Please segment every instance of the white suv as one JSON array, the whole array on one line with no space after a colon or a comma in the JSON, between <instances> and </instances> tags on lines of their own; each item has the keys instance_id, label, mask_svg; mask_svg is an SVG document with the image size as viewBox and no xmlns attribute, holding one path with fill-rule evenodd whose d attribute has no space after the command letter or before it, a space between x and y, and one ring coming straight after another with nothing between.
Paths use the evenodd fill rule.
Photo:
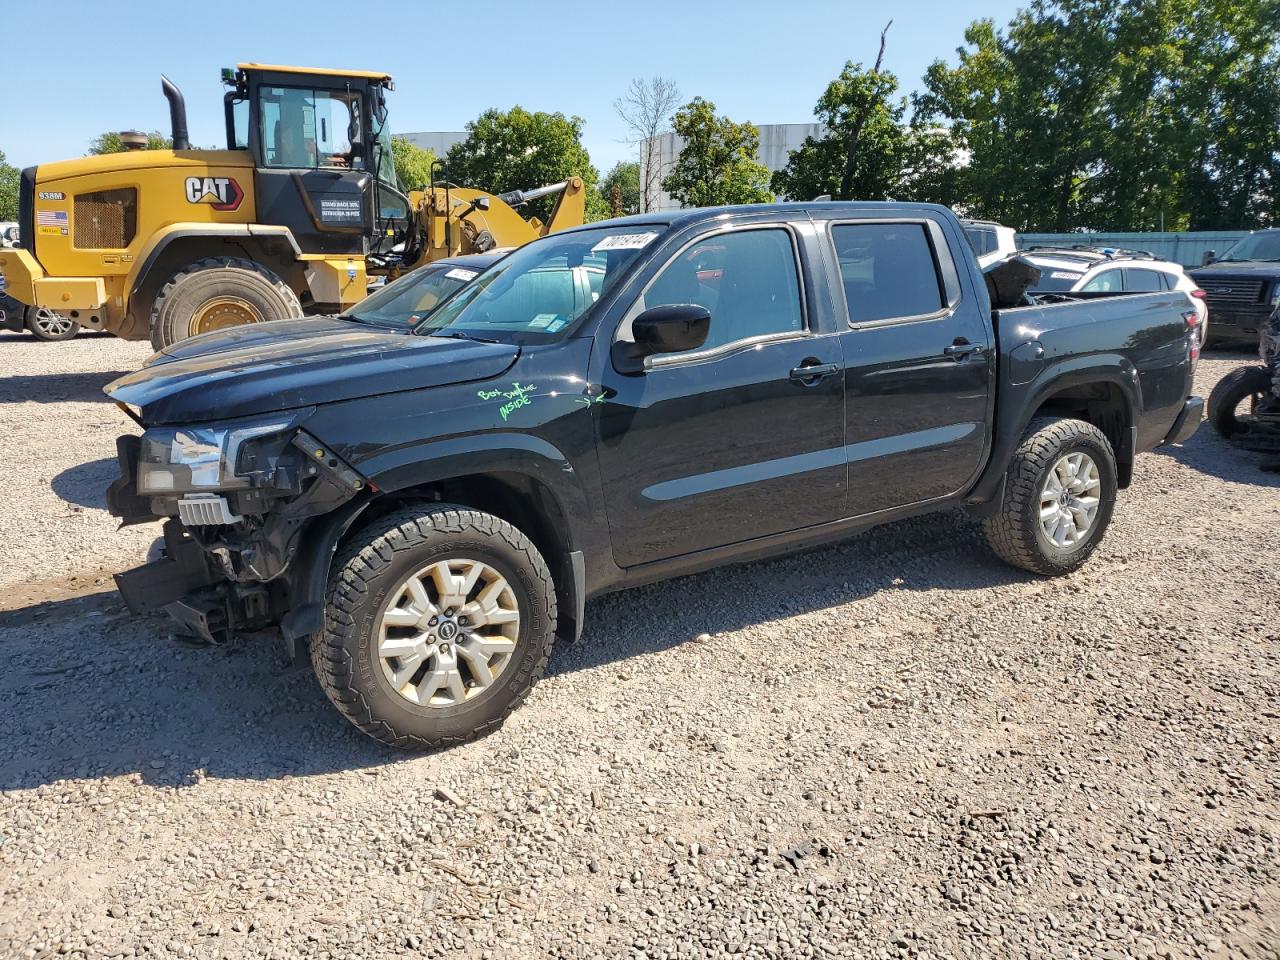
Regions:
<instances>
[{"instance_id":1,"label":"white suv","mask_svg":"<svg viewBox=\"0 0 1280 960\"><path fill-rule=\"evenodd\" d=\"M1065 293L1131 293L1179 290L1187 294L1199 317L1198 329L1201 345L1206 341L1208 325L1208 310L1205 294L1177 263L1157 259L1148 252L1106 248L1032 248L1022 251L1022 256L1041 269L1041 278L1036 286L1028 290L1028 294Z\"/></svg>"},{"instance_id":2,"label":"white suv","mask_svg":"<svg viewBox=\"0 0 1280 960\"><path fill-rule=\"evenodd\" d=\"M1015 239L1016 231L1012 228L990 221L965 219L961 221L968 239L975 252L980 268L985 269L989 266L1017 252Z\"/></svg>"}]
</instances>

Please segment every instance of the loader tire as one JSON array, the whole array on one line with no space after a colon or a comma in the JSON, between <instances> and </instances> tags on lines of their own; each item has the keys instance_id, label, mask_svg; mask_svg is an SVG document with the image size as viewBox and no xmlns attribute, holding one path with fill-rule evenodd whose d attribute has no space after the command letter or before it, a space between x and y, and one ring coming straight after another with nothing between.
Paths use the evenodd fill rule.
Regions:
<instances>
[{"instance_id":1,"label":"loader tire","mask_svg":"<svg viewBox=\"0 0 1280 960\"><path fill-rule=\"evenodd\" d=\"M547 565L533 543L518 529L495 516L458 505L434 504L407 508L374 521L350 536L334 560L327 591L324 629L309 642L312 664L322 689L340 713L365 734L391 747L419 751L460 744L494 731L526 698L545 669L554 640L557 615L555 587Z\"/></svg>"},{"instance_id":2,"label":"loader tire","mask_svg":"<svg viewBox=\"0 0 1280 960\"><path fill-rule=\"evenodd\" d=\"M276 275L259 264L244 259L219 257L201 260L182 269L166 282L153 302L150 318L150 335L153 348L157 351L192 336L238 325L299 317L303 313L296 294Z\"/></svg>"},{"instance_id":3,"label":"loader tire","mask_svg":"<svg viewBox=\"0 0 1280 960\"><path fill-rule=\"evenodd\" d=\"M1117 472L1113 448L1105 435L1095 425L1077 419L1045 417L1032 420L1007 468L1004 494L997 513L985 520L984 531L990 547L1005 563L1046 576L1064 575L1082 566L1104 536L1113 512L1117 488Z\"/></svg>"}]
</instances>

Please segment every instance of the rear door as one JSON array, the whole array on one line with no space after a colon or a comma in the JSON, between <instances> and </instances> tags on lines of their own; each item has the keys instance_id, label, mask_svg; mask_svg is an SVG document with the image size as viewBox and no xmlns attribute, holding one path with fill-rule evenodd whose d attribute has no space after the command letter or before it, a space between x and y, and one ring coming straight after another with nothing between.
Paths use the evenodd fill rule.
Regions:
<instances>
[{"instance_id":1,"label":"rear door","mask_svg":"<svg viewBox=\"0 0 1280 960\"><path fill-rule=\"evenodd\" d=\"M923 217L914 219L836 221L828 225L831 249L837 262L846 311L841 338L846 367L846 449L849 466L849 514L862 515L963 493L984 465L995 363L987 306L961 278L940 222Z\"/></svg>"}]
</instances>

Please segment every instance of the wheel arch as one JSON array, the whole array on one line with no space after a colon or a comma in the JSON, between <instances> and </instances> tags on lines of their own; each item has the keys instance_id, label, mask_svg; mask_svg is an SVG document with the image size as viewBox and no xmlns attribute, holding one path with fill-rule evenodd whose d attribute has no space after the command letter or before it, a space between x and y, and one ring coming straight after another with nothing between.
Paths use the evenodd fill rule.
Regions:
<instances>
[{"instance_id":1,"label":"wheel arch","mask_svg":"<svg viewBox=\"0 0 1280 960\"><path fill-rule=\"evenodd\" d=\"M144 331L148 329L152 302L165 283L181 268L209 257L236 256L258 263L278 276L299 296L307 291L300 248L288 227L248 224L175 223L159 231L148 242L127 279L129 294L127 309L133 328Z\"/></svg>"},{"instance_id":2,"label":"wheel arch","mask_svg":"<svg viewBox=\"0 0 1280 960\"><path fill-rule=\"evenodd\" d=\"M419 463L412 473L405 469L369 475L371 495L310 523L289 576L289 612L280 623L290 645L323 627L324 595L334 556L341 545L360 528L412 503L450 503L493 514L516 527L533 541L552 573L561 620L557 633L575 641L581 634L587 588L583 537L577 517L584 517L586 506L577 482L553 484L546 475L546 468L525 451L493 450L486 456L468 455L465 461L453 457Z\"/></svg>"},{"instance_id":3,"label":"wheel arch","mask_svg":"<svg viewBox=\"0 0 1280 960\"><path fill-rule=\"evenodd\" d=\"M1101 430L1111 444L1116 457L1118 487L1123 489L1131 483L1134 460L1137 452L1137 422L1143 407L1137 371L1123 356L1095 356L1076 357L1047 369L1028 383L1006 388L997 408L995 435L987 469L969 497L969 503L980 513L999 499L1009 462L1029 424L1037 417L1053 415L1077 418L1093 424Z\"/></svg>"}]
</instances>

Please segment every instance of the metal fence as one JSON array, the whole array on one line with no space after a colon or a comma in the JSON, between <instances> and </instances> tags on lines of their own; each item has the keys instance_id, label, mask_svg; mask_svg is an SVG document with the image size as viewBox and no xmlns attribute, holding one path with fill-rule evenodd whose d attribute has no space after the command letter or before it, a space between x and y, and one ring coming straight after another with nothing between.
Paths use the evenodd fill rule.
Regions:
<instances>
[{"instance_id":1,"label":"metal fence","mask_svg":"<svg viewBox=\"0 0 1280 960\"><path fill-rule=\"evenodd\" d=\"M1024 249L1034 246L1071 246L1081 244L1091 246L1116 247L1148 251L1158 257L1190 267L1201 265L1206 252L1211 251L1219 255L1239 239L1247 235L1247 231L1168 232L1064 233L1019 233L1016 238L1018 249Z\"/></svg>"}]
</instances>

